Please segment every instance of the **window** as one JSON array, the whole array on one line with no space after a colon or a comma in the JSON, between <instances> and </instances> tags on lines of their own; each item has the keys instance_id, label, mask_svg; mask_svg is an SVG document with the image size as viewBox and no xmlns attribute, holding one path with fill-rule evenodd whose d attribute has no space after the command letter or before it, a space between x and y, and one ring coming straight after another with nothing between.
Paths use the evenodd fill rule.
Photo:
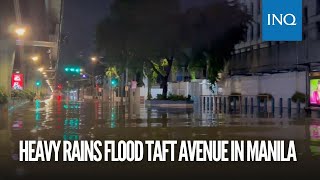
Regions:
<instances>
[{"instance_id":1,"label":"window","mask_svg":"<svg viewBox=\"0 0 320 180\"><path fill-rule=\"evenodd\" d=\"M317 32L318 39L320 40L320 24L319 20L316 24Z\"/></svg>"},{"instance_id":2,"label":"window","mask_svg":"<svg viewBox=\"0 0 320 180\"><path fill-rule=\"evenodd\" d=\"M251 14L254 15L254 5L251 1L251 8L250 6Z\"/></svg>"},{"instance_id":3,"label":"window","mask_svg":"<svg viewBox=\"0 0 320 180\"><path fill-rule=\"evenodd\" d=\"M303 15L304 24L307 24L308 22L308 9L309 8L305 7L304 6Z\"/></svg>"},{"instance_id":4,"label":"window","mask_svg":"<svg viewBox=\"0 0 320 180\"><path fill-rule=\"evenodd\" d=\"M316 13L319 14L320 14L320 0L317 0L316 3Z\"/></svg>"},{"instance_id":5,"label":"window","mask_svg":"<svg viewBox=\"0 0 320 180\"><path fill-rule=\"evenodd\" d=\"M256 1L259 3L257 3L258 5L257 4L258 8L257 6L258 14L259 16L261 13L261 0Z\"/></svg>"},{"instance_id":6,"label":"window","mask_svg":"<svg viewBox=\"0 0 320 180\"><path fill-rule=\"evenodd\" d=\"M255 27L251 26L250 33L250 41L253 41L254 39L254 28Z\"/></svg>"}]
</instances>

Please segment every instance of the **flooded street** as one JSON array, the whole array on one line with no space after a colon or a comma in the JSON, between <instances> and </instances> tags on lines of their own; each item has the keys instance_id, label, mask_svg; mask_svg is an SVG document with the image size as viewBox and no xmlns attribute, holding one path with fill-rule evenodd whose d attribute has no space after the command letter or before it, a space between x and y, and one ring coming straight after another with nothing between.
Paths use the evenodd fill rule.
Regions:
<instances>
[{"instance_id":1,"label":"flooded street","mask_svg":"<svg viewBox=\"0 0 320 180\"><path fill-rule=\"evenodd\" d=\"M174 172L176 176L227 174L231 171L230 177L239 174L263 173L271 176L278 172L284 175L303 175L315 173L320 161L320 120L317 114L312 114L310 118L302 114L297 115L293 111L292 115L249 114L216 114L205 112L199 112L195 107L189 109L173 108L149 108L138 104L124 105L104 103L94 100L82 102L66 101L59 99L49 99L44 101L36 101L11 110L8 116L1 116L0 131L0 163L1 169L0 178L13 177L49 177L59 177L63 175L97 177L103 175L129 176L133 173L154 176L156 172L160 177L169 175ZM19 162L19 140L26 140L159 140L220 140L295 140L298 162L287 163L263 162L221 162L217 163L211 162L138 162L133 163L107 162L94 163L90 162L31 162Z\"/></svg>"}]
</instances>

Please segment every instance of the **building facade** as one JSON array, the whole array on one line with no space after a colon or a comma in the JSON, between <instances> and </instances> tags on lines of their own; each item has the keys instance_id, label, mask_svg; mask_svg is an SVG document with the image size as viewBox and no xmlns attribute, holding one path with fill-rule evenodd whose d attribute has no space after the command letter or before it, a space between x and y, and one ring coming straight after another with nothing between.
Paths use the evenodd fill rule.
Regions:
<instances>
[{"instance_id":1,"label":"building facade","mask_svg":"<svg viewBox=\"0 0 320 180\"><path fill-rule=\"evenodd\" d=\"M296 92L300 92L308 94L308 77L310 72L314 71L318 71L317 63L320 63L320 0L303 0L303 41L299 42L263 42L261 30L261 0L239 0L248 14L252 15L252 21L248 26L247 36L245 41L236 45L233 55L224 72L221 76L221 80L219 83L219 92L224 95L229 95L233 93L239 93L243 95L252 96L267 93L272 95L276 100L281 97L285 99L290 97Z\"/></svg>"},{"instance_id":2,"label":"building facade","mask_svg":"<svg viewBox=\"0 0 320 180\"><path fill-rule=\"evenodd\" d=\"M24 89L34 91L39 87L36 87L36 82L41 81L45 92L49 87L47 81L51 81L54 84L58 62L59 43L60 39L63 7L63 0L32 0L28 1L16 0L2 0L0 10L0 71L0 88L4 89L8 94L10 93L11 75L13 73L19 73L24 75ZM25 28L25 35L18 37L15 33L16 27L21 27ZM37 61L33 61L31 57L35 56L39 57ZM41 68L45 71L41 73L37 69Z\"/></svg>"}]
</instances>

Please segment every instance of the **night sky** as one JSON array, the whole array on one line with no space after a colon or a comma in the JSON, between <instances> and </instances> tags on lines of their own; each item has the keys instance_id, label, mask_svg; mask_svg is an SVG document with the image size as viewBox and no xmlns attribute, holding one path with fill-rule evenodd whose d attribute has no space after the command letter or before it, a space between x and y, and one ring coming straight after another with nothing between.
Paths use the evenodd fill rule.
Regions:
<instances>
[{"instance_id":1,"label":"night sky","mask_svg":"<svg viewBox=\"0 0 320 180\"><path fill-rule=\"evenodd\" d=\"M94 41L95 35L95 29L98 22L104 18L108 12L108 9L113 0L64 0L64 15L62 31L62 35L67 37L65 42L61 45L60 64L60 68L61 68L71 62L83 60L80 61L85 61L80 63L81 64L86 63L84 64L90 63L89 57L94 53L95 47ZM181 0L183 9L193 6L198 5L203 5L213 1L219 1L217 0Z\"/></svg>"},{"instance_id":2,"label":"night sky","mask_svg":"<svg viewBox=\"0 0 320 180\"><path fill-rule=\"evenodd\" d=\"M66 40L61 46L61 54L60 58L61 65L67 64L69 62L82 56L83 59L90 56L94 52L95 48L94 41L96 24L105 17L106 13L107 15L109 5L112 0L65 0L64 3L64 15L62 31L62 36L67 36Z\"/></svg>"}]
</instances>

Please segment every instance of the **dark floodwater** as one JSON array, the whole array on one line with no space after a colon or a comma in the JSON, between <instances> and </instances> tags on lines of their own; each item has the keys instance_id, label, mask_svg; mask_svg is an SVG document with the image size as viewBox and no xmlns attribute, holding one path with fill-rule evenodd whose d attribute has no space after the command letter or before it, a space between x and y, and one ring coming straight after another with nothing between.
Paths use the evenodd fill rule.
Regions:
<instances>
[{"instance_id":1,"label":"dark floodwater","mask_svg":"<svg viewBox=\"0 0 320 180\"><path fill-rule=\"evenodd\" d=\"M0 114L0 179L22 178L20 177L31 178L39 177L43 178L68 176L75 177L128 176L134 175L155 177L174 176L178 177L196 175L196 177L208 175L212 177L227 175L237 177L241 175L251 176L255 175L266 177L270 176L283 177L300 175L306 177L313 175L319 175L320 163L320 113L314 113L308 118L303 114L297 115L293 110L291 116L285 113L273 115L264 113L235 114L215 114L208 112L199 112L199 110L178 108L173 109L159 108L148 108L138 104L125 105L102 103L98 101L78 102L70 102L54 99L43 101L38 101L24 105L10 111L8 115ZM240 162L224 163L201 162L193 163L169 162L148 163L144 162L134 163L113 163L109 162L93 163L58 162L46 163L23 163L18 161L18 146L19 140L92 140L90 139L109 140L148 140L152 139L167 140L192 140L199 139L208 140L223 139L230 140L235 139L254 140L258 139L279 140L295 140L298 157L298 162L288 163L265 163L261 162L249 163Z\"/></svg>"}]
</instances>

